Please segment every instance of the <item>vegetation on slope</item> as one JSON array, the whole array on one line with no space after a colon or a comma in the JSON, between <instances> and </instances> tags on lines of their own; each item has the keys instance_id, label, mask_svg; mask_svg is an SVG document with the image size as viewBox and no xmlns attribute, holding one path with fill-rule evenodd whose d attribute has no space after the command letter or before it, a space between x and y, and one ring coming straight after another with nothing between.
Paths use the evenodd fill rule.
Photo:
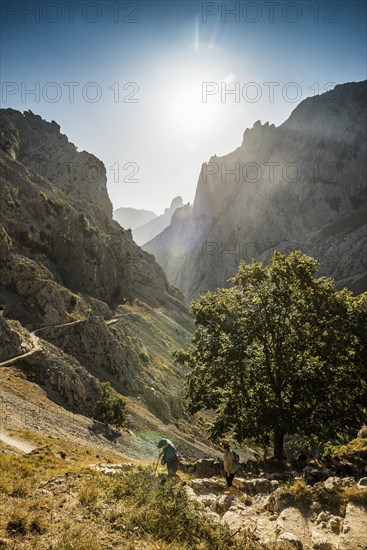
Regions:
<instances>
[{"instance_id":1,"label":"vegetation on slope","mask_svg":"<svg viewBox=\"0 0 367 550\"><path fill-rule=\"evenodd\" d=\"M274 456L282 461L284 436L296 434L323 442L356 433L367 413L367 349L366 345L367 323L367 293L355 297L347 288L337 292L333 279L315 277L318 261L297 251L286 256L276 251L270 263L266 266L254 260L252 264L241 264L238 274L232 279L233 287L203 294L191 306L198 326L193 338L194 346L186 352L179 350L175 352L175 359L192 367L188 380L189 411L194 412L203 409L215 410L215 419L211 432L213 438L232 431L238 442L250 437L265 445L273 438Z\"/></svg>"},{"instance_id":2,"label":"vegetation on slope","mask_svg":"<svg viewBox=\"0 0 367 550\"><path fill-rule=\"evenodd\" d=\"M155 475L151 467L127 465L119 475L112 476L94 470L91 465L95 456L86 457L84 451L79 449L79 459L72 461L56 456L51 447L47 446L24 456L14 456L0 453L0 468L2 472L0 492L3 505L0 511L0 540L5 547L24 549L36 548L40 550L52 547L56 550L71 550L142 549L183 550L187 549L216 550L227 548L242 550L260 548L248 531L233 535L228 527L212 520L188 496L184 488ZM113 459L111 452L108 460Z\"/></svg>"}]
</instances>

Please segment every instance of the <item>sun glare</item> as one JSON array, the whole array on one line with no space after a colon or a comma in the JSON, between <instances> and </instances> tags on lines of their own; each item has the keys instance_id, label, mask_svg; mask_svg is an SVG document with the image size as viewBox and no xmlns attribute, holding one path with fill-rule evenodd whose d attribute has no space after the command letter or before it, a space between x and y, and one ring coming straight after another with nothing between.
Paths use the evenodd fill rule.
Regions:
<instances>
[{"instance_id":1,"label":"sun glare","mask_svg":"<svg viewBox=\"0 0 367 550\"><path fill-rule=\"evenodd\" d=\"M165 86L164 103L168 118L172 127L176 128L179 133L191 143L198 137L202 139L209 136L221 122L225 108L221 100L220 87L222 82L229 84L234 80L234 76L230 70L232 63L228 55L212 39L203 41L199 35L199 27L196 23L193 35L193 41L188 44L187 48L179 57L175 56L168 73L166 68L162 81L167 81L167 86ZM211 95L207 94L209 82L211 85Z\"/></svg>"},{"instance_id":2,"label":"sun glare","mask_svg":"<svg viewBox=\"0 0 367 550\"><path fill-rule=\"evenodd\" d=\"M210 101L204 102L203 97L203 81L198 80L179 87L173 92L172 109L172 121L178 125L181 130L190 133L195 132L199 132L204 135L209 130L218 122L218 118L220 114L220 109L218 109L218 103L214 101Z\"/></svg>"}]
</instances>

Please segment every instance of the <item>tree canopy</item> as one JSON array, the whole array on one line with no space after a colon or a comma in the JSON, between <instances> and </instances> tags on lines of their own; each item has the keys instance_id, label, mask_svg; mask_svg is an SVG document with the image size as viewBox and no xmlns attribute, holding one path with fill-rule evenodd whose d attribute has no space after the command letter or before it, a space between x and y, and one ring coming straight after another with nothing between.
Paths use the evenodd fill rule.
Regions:
<instances>
[{"instance_id":1,"label":"tree canopy","mask_svg":"<svg viewBox=\"0 0 367 550\"><path fill-rule=\"evenodd\" d=\"M354 434L366 419L367 407L367 293L356 296L346 289L338 291L333 280L325 277L316 278L318 261L297 251L286 256L276 251L269 264L265 265L254 260L251 264L241 264L238 273L230 280L232 287L202 294L191 306L197 327L192 340L193 346L186 351L176 350L175 357L178 362L191 366L187 382L188 409L191 413L202 409L215 410L215 420L211 429L211 436L215 438L231 432L239 442L251 437L260 444L273 436L275 458L282 459L284 435L291 434L314 437L326 441L337 436Z\"/></svg>"},{"instance_id":2,"label":"tree canopy","mask_svg":"<svg viewBox=\"0 0 367 550\"><path fill-rule=\"evenodd\" d=\"M126 413L125 409L126 407L124 399L112 388L109 382L101 382L100 387L101 392L99 400L96 403L94 411L94 418L105 424L107 426L122 427L126 418Z\"/></svg>"}]
</instances>

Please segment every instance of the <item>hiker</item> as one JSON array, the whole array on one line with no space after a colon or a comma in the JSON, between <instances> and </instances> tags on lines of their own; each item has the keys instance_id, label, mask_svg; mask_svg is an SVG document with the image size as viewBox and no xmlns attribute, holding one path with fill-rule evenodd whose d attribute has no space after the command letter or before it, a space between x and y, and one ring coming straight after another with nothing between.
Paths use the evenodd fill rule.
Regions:
<instances>
[{"instance_id":1,"label":"hiker","mask_svg":"<svg viewBox=\"0 0 367 550\"><path fill-rule=\"evenodd\" d=\"M341 477L353 477L357 481L359 477L359 471L357 467L353 464L349 462L341 460L339 456L335 455L333 458L333 465L336 470L335 475Z\"/></svg>"},{"instance_id":2,"label":"hiker","mask_svg":"<svg viewBox=\"0 0 367 550\"><path fill-rule=\"evenodd\" d=\"M302 471L307 465L308 458L305 450L301 450L301 451L297 457L296 462L296 467L298 472Z\"/></svg>"},{"instance_id":3,"label":"hiker","mask_svg":"<svg viewBox=\"0 0 367 550\"><path fill-rule=\"evenodd\" d=\"M225 477L228 489L232 492L236 492L236 488L233 485L233 480L238 470L238 458L237 460L238 455L231 449L229 439L223 439L220 444L223 448L224 452L223 457Z\"/></svg>"},{"instance_id":4,"label":"hiker","mask_svg":"<svg viewBox=\"0 0 367 550\"><path fill-rule=\"evenodd\" d=\"M332 454L327 454L322 458L322 462L324 466L324 467L328 468L332 468L333 464L333 459L331 455Z\"/></svg>"},{"instance_id":5,"label":"hiker","mask_svg":"<svg viewBox=\"0 0 367 550\"><path fill-rule=\"evenodd\" d=\"M179 462L174 444L170 440L166 439L162 439L157 443L157 448L160 449L159 456L160 463L167 466L168 476L184 485L186 485L177 474Z\"/></svg>"}]
</instances>

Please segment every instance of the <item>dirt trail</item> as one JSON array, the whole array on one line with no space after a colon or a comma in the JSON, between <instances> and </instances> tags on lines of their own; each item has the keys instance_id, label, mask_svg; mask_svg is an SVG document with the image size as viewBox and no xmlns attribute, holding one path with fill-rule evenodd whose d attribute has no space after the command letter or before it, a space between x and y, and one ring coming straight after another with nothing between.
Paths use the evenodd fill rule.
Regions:
<instances>
[{"instance_id":1,"label":"dirt trail","mask_svg":"<svg viewBox=\"0 0 367 550\"><path fill-rule=\"evenodd\" d=\"M3 362L0 362L0 367L7 367L12 365L16 362L21 359L23 359L32 355L37 351L38 351L43 348L42 347L39 341L39 338L33 332L29 334L32 341L33 347L32 349L25 353L14 357Z\"/></svg>"},{"instance_id":2,"label":"dirt trail","mask_svg":"<svg viewBox=\"0 0 367 550\"><path fill-rule=\"evenodd\" d=\"M64 323L55 325L44 326L34 331L33 334L36 334L41 332L44 330L51 328L61 328L61 327L77 325L85 322L88 318L85 318L81 319Z\"/></svg>"},{"instance_id":3,"label":"dirt trail","mask_svg":"<svg viewBox=\"0 0 367 550\"><path fill-rule=\"evenodd\" d=\"M32 355L37 351L42 349L39 339L36 334L50 328L59 328L63 327L76 325L86 322L87 318L79 320L65 323L57 325L51 325L46 327L42 327L30 333L30 337L32 341L33 347L32 349L25 353L14 357L5 361L0 362L0 367L7 367L12 365L19 360L26 358ZM122 316L131 315L129 313L119 315L115 318L106 321L106 325L111 325L117 323Z\"/></svg>"}]
</instances>

